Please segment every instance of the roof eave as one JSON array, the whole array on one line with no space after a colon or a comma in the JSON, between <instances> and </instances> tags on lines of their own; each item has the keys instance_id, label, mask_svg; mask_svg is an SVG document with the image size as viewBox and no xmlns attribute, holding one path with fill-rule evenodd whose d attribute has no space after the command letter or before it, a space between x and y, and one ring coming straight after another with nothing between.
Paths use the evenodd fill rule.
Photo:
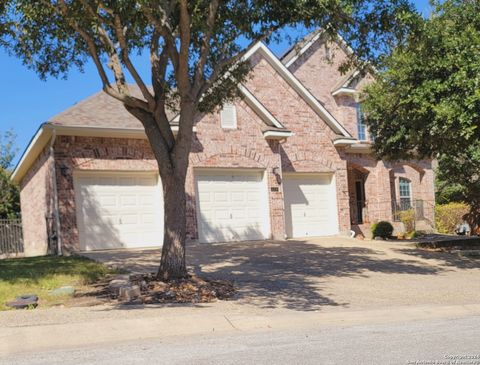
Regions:
<instances>
[{"instance_id":1,"label":"roof eave","mask_svg":"<svg viewBox=\"0 0 480 365\"><path fill-rule=\"evenodd\" d=\"M369 154L373 152L373 144L370 142L362 142L362 141L355 144L348 146L347 147L345 151L347 153Z\"/></svg>"},{"instance_id":2,"label":"roof eave","mask_svg":"<svg viewBox=\"0 0 480 365\"><path fill-rule=\"evenodd\" d=\"M332 91L332 96L344 96L342 95L350 96L354 96L357 94L357 90L354 89L341 87L333 92Z\"/></svg>"},{"instance_id":3,"label":"roof eave","mask_svg":"<svg viewBox=\"0 0 480 365\"><path fill-rule=\"evenodd\" d=\"M10 177L11 180L19 184L38 156L43 150L54 132L58 136L70 136L93 137L118 138L147 139L144 128L112 128L85 126L66 126L49 123L43 123L28 145ZM179 125L171 125L172 131L176 136L179 129ZM193 132L196 132L196 128L194 125Z\"/></svg>"},{"instance_id":4,"label":"roof eave","mask_svg":"<svg viewBox=\"0 0 480 365\"><path fill-rule=\"evenodd\" d=\"M294 133L290 131L266 131L262 133L264 134L263 135L266 140L280 140L285 139L294 135Z\"/></svg>"},{"instance_id":5,"label":"roof eave","mask_svg":"<svg viewBox=\"0 0 480 365\"><path fill-rule=\"evenodd\" d=\"M11 180L16 183L20 183L30 167L34 163L38 156L43 150L49 141L53 133L53 129L48 126L50 125L44 122L39 128L33 137L25 150L22 155L13 172L10 177Z\"/></svg>"}]
</instances>

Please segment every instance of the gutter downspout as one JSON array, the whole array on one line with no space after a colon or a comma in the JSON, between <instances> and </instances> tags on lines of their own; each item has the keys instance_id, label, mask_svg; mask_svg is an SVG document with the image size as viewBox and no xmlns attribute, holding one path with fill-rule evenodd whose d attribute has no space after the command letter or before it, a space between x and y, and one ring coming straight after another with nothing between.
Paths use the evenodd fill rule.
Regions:
<instances>
[{"instance_id":1,"label":"gutter downspout","mask_svg":"<svg viewBox=\"0 0 480 365\"><path fill-rule=\"evenodd\" d=\"M278 154L280 158L280 164L281 182L280 187L282 194L282 201L283 213L284 233L284 239L287 239L286 224L286 215L285 200L284 187L282 162L281 151L281 145L287 142L287 138L284 138L278 141Z\"/></svg>"},{"instance_id":2,"label":"gutter downspout","mask_svg":"<svg viewBox=\"0 0 480 365\"><path fill-rule=\"evenodd\" d=\"M56 131L53 127L52 135L50 145L50 156L52 159L52 170L53 190L54 208L55 226L57 237L57 255L62 257L61 231L59 212L58 198L57 179L56 168L55 163L54 150L53 146L56 139Z\"/></svg>"}]
</instances>

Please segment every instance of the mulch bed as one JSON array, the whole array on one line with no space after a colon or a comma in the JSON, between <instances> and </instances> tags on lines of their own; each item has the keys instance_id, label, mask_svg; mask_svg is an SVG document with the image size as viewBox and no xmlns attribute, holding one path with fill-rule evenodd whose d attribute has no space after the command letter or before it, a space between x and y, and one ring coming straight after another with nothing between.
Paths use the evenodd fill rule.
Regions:
<instances>
[{"instance_id":1,"label":"mulch bed","mask_svg":"<svg viewBox=\"0 0 480 365\"><path fill-rule=\"evenodd\" d=\"M132 284L140 287L141 296L135 300L135 303L149 304L164 303L207 303L219 300L227 300L233 297L236 291L232 282L228 281L214 280L204 279L194 275L184 279L165 282L157 280L155 274L145 274L141 275L131 275L130 280Z\"/></svg>"}]
</instances>

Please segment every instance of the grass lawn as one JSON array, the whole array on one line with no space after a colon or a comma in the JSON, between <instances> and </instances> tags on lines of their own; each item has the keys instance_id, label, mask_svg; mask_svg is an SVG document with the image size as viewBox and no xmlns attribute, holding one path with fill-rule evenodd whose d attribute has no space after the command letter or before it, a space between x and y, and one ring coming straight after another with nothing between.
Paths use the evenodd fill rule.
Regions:
<instances>
[{"instance_id":1,"label":"grass lawn","mask_svg":"<svg viewBox=\"0 0 480 365\"><path fill-rule=\"evenodd\" d=\"M23 258L0 260L0 310L6 310L5 302L13 300L18 296L28 294L36 294L39 298L39 307L49 306L65 302L68 298L48 295L51 290L64 286L73 286L80 289L101 279L107 275L115 272L103 265L83 257L67 257L48 256L44 257Z\"/></svg>"}]
</instances>

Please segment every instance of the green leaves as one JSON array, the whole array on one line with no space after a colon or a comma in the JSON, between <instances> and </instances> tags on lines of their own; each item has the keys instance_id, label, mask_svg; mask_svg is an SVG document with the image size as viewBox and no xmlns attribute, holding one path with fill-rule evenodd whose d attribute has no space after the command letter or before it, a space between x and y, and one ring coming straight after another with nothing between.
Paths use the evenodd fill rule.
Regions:
<instances>
[{"instance_id":1,"label":"green leaves","mask_svg":"<svg viewBox=\"0 0 480 365\"><path fill-rule=\"evenodd\" d=\"M89 60L94 60L105 88L115 82L120 93L126 91L122 84L129 73L135 80L135 65L130 66L123 55L142 54L152 62L152 78L143 81L144 85L156 80L156 99L165 99L174 94L168 91L179 88L178 55L182 38L179 26L181 18L180 1L128 0L5 0L0 8L0 42L13 54L22 59L25 65L35 70L42 79L48 76L66 77L72 67L82 69ZM237 92L232 89L247 76L248 68L238 67L235 75L221 83L217 82L223 71L230 68L250 45L258 41L278 41L282 39L279 31L288 26L302 26L308 29L323 27L334 36L339 32L358 53L344 67L350 67L361 61L377 59L388 49L403 39L410 24L418 17L408 0L279 0L271 1L231 0L225 1L197 0L187 2L189 30L187 62L188 66L188 78L191 85L195 84L195 75L199 75L204 84L193 89L202 93L193 95L198 102L206 90L215 84L215 92L210 91L209 98L198 108L203 112L212 110ZM156 58L162 58L162 64L153 64ZM217 9L210 19L212 6ZM132 99L119 98L125 103Z\"/></svg>"},{"instance_id":2,"label":"green leaves","mask_svg":"<svg viewBox=\"0 0 480 365\"><path fill-rule=\"evenodd\" d=\"M480 211L480 94L479 90L480 78L480 3L475 1L459 1L449 0L437 5L433 16L428 20L422 22L417 31L410 34L406 42L399 47L385 60L384 69L375 83L367 88L364 105L368 116L367 122L375 138L375 150L380 157L394 160L411 157L438 157L439 167L437 176L438 198L443 201L460 200L468 202L474 212ZM477 214L470 214L477 220Z\"/></svg>"},{"instance_id":3,"label":"green leaves","mask_svg":"<svg viewBox=\"0 0 480 365\"><path fill-rule=\"evenodd\" d=\"M20 211L20 201L18 187L10 181L10 174L9 170L12 166L12 162L17 151L15 144L16 136L12 130L8 130L5 132L0 134L0 219L13 218L17 217Z\"/></svg>"},{"instance_id":4,"label":"green leaves","mask_svg":"<svg viewBox=\"0 0 480 365\"><path fill-rule=\"evenodd\" d=\"M4 134L0 133L0 168L6 170L12 167L12 162L18 149L15 144L16 139L16 135L12 130L8 130L3 133Z\"/></svg>"},{"instance_id":5,"label":"green leaves","mask_svg":"<svg viewBox=\"0 0 480 365\"><path fill-rule=\"evenodd\" d=\"M16 218L20 212L20 200L18 187L10 181L10 174L4 168L0 167L0 219Z\"/></svg>"},{"instance_id":6,"label":"green leaves","mask_svg":"<svg viewBox=\"0 0 480 365\"><path fill-rule=\"evenodd\" d=\"M478 116L480 112L480 95L478 91L480 64L480 5L476 2L466 2L448 1L439 6L431 19L423 22L418 31L411 34L406 43L396 49L385 62L385 71L381 73L377 82L367 89L365 107L369 116L368 122L372 131L377 137L376 150L380 156L393 159L402 158L414 152L422 157L431 156L437 153L451 153L471 143L480 137L478 125Z\"/></svg>"}]
</instances>

